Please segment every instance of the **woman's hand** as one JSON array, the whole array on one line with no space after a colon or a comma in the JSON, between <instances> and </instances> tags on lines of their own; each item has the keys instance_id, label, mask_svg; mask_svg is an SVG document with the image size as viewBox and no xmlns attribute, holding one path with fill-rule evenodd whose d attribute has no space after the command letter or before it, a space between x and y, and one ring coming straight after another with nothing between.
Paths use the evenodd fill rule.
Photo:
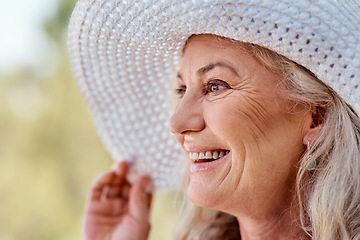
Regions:
<instances>
[{"instance_id":1,"label":"woman's hand","mask_svg":"<svg viewBox=\"0 0 360 240\"><path fill-rule=\"evenodd\" d=\"M151 201L151 195L145 191L150 184L150 179L147 177L140 178L134 185L130 185L126 179L126 175L128 168L127 162L116 163L113 169L101 175L95 182L90 193L86 208L83 225L83 234L85 240L144 240L148 238L148 234L150 229L149 216Z\"/></svg>"}]
</instances>

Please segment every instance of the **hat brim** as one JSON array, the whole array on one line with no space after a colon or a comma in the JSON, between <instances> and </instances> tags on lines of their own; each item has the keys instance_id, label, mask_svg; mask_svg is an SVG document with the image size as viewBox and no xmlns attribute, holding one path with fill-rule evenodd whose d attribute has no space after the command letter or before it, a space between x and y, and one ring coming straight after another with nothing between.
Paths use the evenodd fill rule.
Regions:
<instances>
[{"instance_id":1,"label":"hat brim","mask_svg":"<svg viewBox=\"0 0 360 240\"><path fill-rule=\"evenodd\" d=\"M175 77L184 44L188 37L194 34L213 34L241 41L254 43L268 48L293 60L312 71L320 79L337 91L356 111L360 112L359 89L360 62L359 57L360 47L359 18L354 8L359 10L359 6L351 2L347 8L337 1L264 1L253 0L239 1L219 1L214 0L202 1L183 0L149 1L101 1L80 0L75 7L69 27L68 38L69 52L74 74L82 92L91 110L99 135L113 158L117 161L128 160L132 162L130 179L134 180L141 175L150 175L154 180L155 190L167 190L177 188L180 182L179 177L183 156L181 148L167 128L167 121L171 113L172 78Z\"/></svg>"}]
</instances>

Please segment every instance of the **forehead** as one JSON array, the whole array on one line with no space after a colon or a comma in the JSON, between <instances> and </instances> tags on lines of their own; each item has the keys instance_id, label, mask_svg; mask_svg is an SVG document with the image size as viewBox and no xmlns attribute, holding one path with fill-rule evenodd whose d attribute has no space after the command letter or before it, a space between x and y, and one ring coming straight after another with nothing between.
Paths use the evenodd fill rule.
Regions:
<instances>
[{"instance_id":1,"label":"forehead","mask_svg":"<svg viewBox=\"0 0 360 240\"><path fill-rule=\"evenodd\" d=\"M241 42L213 35L192 35L187 42L184 48L182 61L181 63L180 72L187 71L192 68L193 70L202 68L207 65L211 64L224 63L234 68L246 69L250 67L250 65L256 65L255 60L246 50Z\"/></svg>"},{"instance_id":2,"label":"forehead","mask_svg":"<svg viewBox=\"0 0 360 240\"><path fill-rule=\"evenodd\" d=\"M239 77L237 80L239 84L244 81L248 82L257 87L262 88L274 89L283 79L282 75L269 69L266 65L257 58L254 52L255 47L249 44L213 35L193 35L188 41L184 49L184 52L180 68L178 74L185 82L195 82L201 79L198 71L200 71L208 66L222 66L227 65L227 68L212 68L215 75L228 73L236 72ZM234 69L232 71L228 69ZM224 74L225 79L227 79Z\"/></svg>"},{"instance_id":3,"label":"forehead","mask_svg":"<svg viewBox=\"0 0 360 240\"><path fill-rule=\"evenodd\" d=\"M183 53L184 55L189 48L201 46L211 48L222 50L231 49L243 50L245 52L244 44L241 42L223 37L218 36L209 34L203 34L199 35L192 35L187 41L183 49Z\"/></svg>"},{"instance_id":4,"label":"forehead","mask_svg":"<svg viewBox=\"0 0 360 240\"><path fill-rule=\"evenodd\" d=\"M185 44L185 48L190 42L200 41L204 41L203 42L207 41L211 42L215 44L224 44L230 46L235 46L244 44L243 42L225 37L220 36L212 34L193 34L195 35L191 35L187 40Z\"/></svg>"}]
</instances>

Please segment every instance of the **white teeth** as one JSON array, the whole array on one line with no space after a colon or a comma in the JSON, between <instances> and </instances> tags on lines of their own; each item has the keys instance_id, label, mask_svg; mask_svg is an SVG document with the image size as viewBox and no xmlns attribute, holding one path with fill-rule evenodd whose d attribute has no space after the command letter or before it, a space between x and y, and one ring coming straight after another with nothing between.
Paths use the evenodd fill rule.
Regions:
<instances>
[{"instance_id":1,"label":"white teeth","mask_svg":"<svg viewBox=\"0 0 360 240\"><path fill-rule=\"evenodd\" d=\"M216 151L196 152L189 152L189 158L193 160L204 159L213 159L215 160L221 158L230 152L227 150L225 151Z\"/></svg>"},{"instance_id":2,"label":"white teeth","mask_svg":"<svg viewBox=\"0 0 360 240\"><path fill-rule=\"evenodd\" d=\"M207 151L205 155L205 159L213 159L213 157L210 151Z\"/></svg>"},{"instance_id":3,"label":"white teeth","mask_svg":"<svg viewBox=\"0 0 360 240\"><path fill-rule=\"evenodd\" d=\"M191 158L192 159L199 159L199 154L197 152L193 152Z\"/></svg>"}]
</instances>

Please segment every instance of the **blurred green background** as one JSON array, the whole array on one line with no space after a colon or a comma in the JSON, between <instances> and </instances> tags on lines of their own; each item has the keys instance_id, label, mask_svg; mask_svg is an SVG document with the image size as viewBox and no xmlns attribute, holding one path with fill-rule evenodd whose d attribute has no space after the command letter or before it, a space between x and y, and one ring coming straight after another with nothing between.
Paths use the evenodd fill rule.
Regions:
<instances>
[{"instance_id":1,"label":"blurred green background","mask_svg":"<svg viewBox=\"0 0 360 240\"><path fill-rule=\"evenodd\" d=\"M97 136L88 110L78 90L70 69L66 45L66 30L69 18L76 1L72 0L1 0L0 5L0 175L0 240L81 239L81 220L88 189L96 176L110 167L113 163ZM177 193L155 194L152 212L152 228L150 239L155 240L170 239L177 212L176 206Z\"/></svg>"}]
</instances>

